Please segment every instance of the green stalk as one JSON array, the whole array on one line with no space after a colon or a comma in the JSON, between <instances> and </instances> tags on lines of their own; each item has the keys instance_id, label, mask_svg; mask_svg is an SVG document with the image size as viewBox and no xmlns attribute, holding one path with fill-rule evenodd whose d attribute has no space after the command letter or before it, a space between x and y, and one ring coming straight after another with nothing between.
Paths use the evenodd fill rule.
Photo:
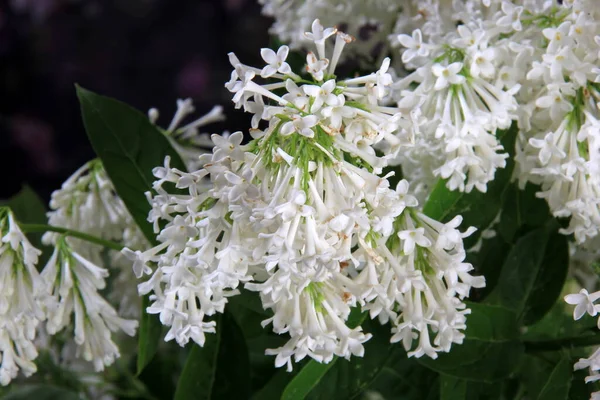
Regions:
<instances>
[{"instance_id":1,"label":"green stalk","mask_svg":"<svg viewBox=\"0 0 600 400\"><path fill-rule=\"evenodd\" d=\"M121 251L125 246L115 242L107 240L91 235L81 232L65 228L41 224L26 224L20 223L19 226L24 233L28 233L53 232L60 233L66 236L73 237L97 244L116 251Z\"/></svg>"},{"instance_id":2,"label":"green stalk","mask_svg":"<svg viewBox=\"0 0 600 400\"><path fill-rule=\"evenodd\" d=\"M600 335L593 335L595 336L574 337L559 339L536 341L524 341L525 348L527 352L535 352L554 351L564 349L579 347L586 347L600 345Z\"/></svg>"}]
</instances>

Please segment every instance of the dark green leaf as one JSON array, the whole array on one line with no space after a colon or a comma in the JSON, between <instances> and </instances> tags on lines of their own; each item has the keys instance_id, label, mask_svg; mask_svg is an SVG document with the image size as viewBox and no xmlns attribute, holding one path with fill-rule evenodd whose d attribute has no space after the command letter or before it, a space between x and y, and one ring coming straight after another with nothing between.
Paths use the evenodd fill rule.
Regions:
<instances>
[{"instance_id":1,"label":"dark green leaf","mask_svg":"<svg viewBox=\"0 0 600 400\"><path fill-rule=\"evenodd\" d=\"M479 301L489 295L495 287L502 271L502 267L509 252L513 245L508 244L501 235L495 235L494 237L485 239L482 241L480 249L476 252L471 251L467 253L467 261L473 265L476 271L477 275L483 275L486 280L486 286L480 289L472 290L470 294L469 298L475 301Z\"/></svg>"},{"instance_id":2,"label":"dark green leaf","mask_svg":"<svg viewBox=\"0 0 600 400\"><path fill-rule=\"evenodd\" d=\"M540 320L552 307L560 298L561 291L565 283L569 267L569 251L567 237L557 232L550 234L545 253L523 311L523 324L530 325Z\"/></svg>"},{"instance_id":3,"label":"dark green leaf","mask_svg":"<svg viewBox=\"0 0 600 400\"><path fill-rule=\"evenodd\" d=\"M536 193L540 190L537 186L528 183L523 190L519 189L517 183L512 183L507 190L504 203L502 207L502 215L496 229L506 242L513 243L519 236L517 233L534 229L543 226L548 220L552 218L547 204L545 200L536 197Z\"/></svg>"},{"instance_id":4,"label":"dark green leaf","mask_svg":"<svg viewBox=\"0 0 600 400\"><path fill-rule=\"evenodd\" d=\"M256 392L263 389L267 392L279 391L277 397L279 398L286 384L292 378L292 374L284 373L287 380L283 384L283 378L274 383L270 382L276 378L281 369L275 367L273 356L265 354L266 349L282 347L287 339L282 335L275 334L269 329L265 329L261 326L261 322L271 317L273 313L269 310L264 310L258 293L242 290L240 294L229 299L227 308L240 327L243 327L243 332L248 348L250 364L251 382L252 391ZM271 384L278 388L264 388Z\"/></svg>"},{"instance_id":5,"label":"dark green leaf","mask_svg":"<svg viewBox=\"0 0 600 400\"><path fill-rule=\"evenodd\" d=\"M286 387L281 397L282 400L298 400L305 399L312 390L316 387L319 382L333 366L338 360L334 358L332 361L326 364L315 362L317 361L312 360L304 367L301 370Z\"/></svg>"},{"instance_id":6,"label":"dark green leaf","mask_svg":"<svg viewBox=\"0 0 600 400\"><path fill-rule=\"evenodd\" d=\"M144 114L119 101L99 95L77 86L77 93L80 103L84 125L91 143L102 163L118 194L148 241L153 244L157 244L152 226L147 219L151 207L145 196L145 192L151 191L154 178L152 172L153 168L163 165L166 155L171 157L171 166L185 171L183 162L166 138L148 119ZM140 322L137 361L138 375L154 356L160 338L160 323L155 316L150 316L145 314L146 300L143 310L144 316Z\"/></svg>"},{"instance_id":7,"label":"dark green leaf","mask_svg":"<svg viewBox=\"0 0 600 400\"><path fill-rule=\"evenodd\" d=\"M587 337L585 336L595 337L598 332L596 318L586 314L582 319L575 321L573 318L573 306L566 304L560 297L550 311L546 313L544 317L533 325L527 327L526 332L520 337L524 340L531 341L538 341L579 337Z\"/></svg>"},{"instance_id":8,"label":"dark green leaf","mask_svg":"<svg viewBox=\"0 0 600 400\"><path fill-rule=\"evenodd\" d=\"M157 243L151 224L146 219L151 208L145 196L145 192L151 191L154 178L152 172L153 168L163 165L166 156L170 156L172 167L185 170L185 166L179 155L159 129L150 123L146 115L119 101L99 95L77 86L77 93L80 103L85 128L93 148L100 159L119 196L124 202L131 215L150 243Z\"/></svg>"},{"instance_id":9,"label":"dark green leaf","mask_svg":"<svg viewBox=\"0 0 600 400\"><path fill-rule=\"evenodd\" d=\"M473 382L459 379L449 376L442 375L440 378L440 396L441 400L497 400L511 398L515 398L514 394L510 393L511 386L509 381L489 383Z\"/></svg>"},{"instance_id":10,"label":"dark green leaf","mask_svg":"<svg viewBox=\"0 0 600 400\"><path fill-rule=\"evenodd\" d=\"M489 226L497 215L502 205L506 190L509 186L515 162L509 157L505 168L496 171L495 179L487 184L487 193L482 193L475 189L469 193L463 193L456 191L449 191L444 180L439 180L424 206L424 213L432 218L445 222L452 219L457 215L462 215L463 219L462 228L472 226L478 228L478 231L466 240L466 247L469 247L475 243L481 231ZM512 155L514 151L514 145L518 129L515 124L508 130L497 133L505 149Z\"/></svg>"},{"instance_id":11,"label":"dark green leaf","mask_svg":"<svg viewBox=\"0 0 600 400\"><path fill-rule=\"evenodd\" d=\"M467 398L467 390L468 382L464 380L459 379L449 376L442 376L440 384L440 400L463 400Z\"/></svg>"},{"instance_id":12,"label":"dark green leaf","mask_svg":"<svg viewBox=\"0 0 600 400\"><path fill-rule=\"evenodd\" d=\"M283 400L288 400L305 399L306 397L325 375L329 370L337 361L337 356L332 361L326 364L319 363L314 360L310 360L290 382L284 391L281 398ZM355 307L352 311L348 319L348 326L352 328L360 325L367 315L367 313L361 313L359 309Z\"/></svg>"},{"instance_id":13,"label":"dark green leaf","mask_svg":"<svg viewBox=\"0 0 600 400\"><path fill-rule=\"evenodd\" d=\"M467 328L465 331L466 338L490 342L499 342L511 340L516 338L518 334L518 326L515 313L507 309L502 307L485 304L466 302L467 307L471 309L471 313L467 317Z\"/></svg>"},{"instance_id":14,"label":"dark green leaf","mask_svg":"<svg viewBox=\"0 0 600 400\"><path fill-rule=\"evenodd\" d=\"M486 303L499 305L514 311L520 318L525 317L534 322L552 307L560 290L556 290L555 285L551 284L550 290L545 294L543 284L549 279L556 279L564 283L564 275L567 265L565 251L566 242L561 238L556 236L558 224L552 220L544 226L530 232L518 239L505 260L499 280L493 292L486 298ZM559 275L544 276L548 272ZM556 249L550 249L549 245L556 246Z\"/></svg>"},{"instance_id":15,"label":"dark green leaf","mask_svg":"<svg viewBox=\"0 0 600 400\"><path fill-rule=\"evenodd\" d=\"M175 343L170 343L169 345L157 352L152 359L139 375L137 378L134 376L130 377L131 381L136 380L145 387L145 392L152 395L153 400L172 400L177 379L181 373L189 349L183 348ZM123 377L132 372L127 371L117 371L118 377Z\"/></svg>"},{"instance_id":16,"label":"dark green leaf","mask_svg":"<svg viewBox=\"0 0 600 400\"><path fill-rule=\"evenodd\" d=\"M33 189L24 184L20 192L7 201L3 203L11 208L18 222L26 224L47 224L46 205ZM33 246L43 251L45 247L42 243L42 233L28 233L27 236ZM44 253L45 258L41 257L39 264L42 268L45 264L44 260L48 258L50 254Z\"/></svg>"},{"instance_id":17,"label":"dark green leaf","mask_svg":"<svg viewBox=\"0 0 600 400\"><path fill-rule=\"evenodd\" d=\"M290 381L294 376L294 372L290 373L284 369L280 369L274 374L267 384L252 396L252 400L266 400L279 399Z\"/></svg>"},{"instance_id":18,"label":"dark green leaf","mask_svg":"<svg viewBox=\"0 0 600 400\"><path fill-rule=\"evenodd\" d=\"M6 202L4 204L11 208L19 222L29 224L45 224L47 220L46 213L46 207L43 201L31 187L24 185L19 193L18 193Z\"/></svg>"},{"instance_id":19,"label":"dark green leaf","mask_svg":"<svg viewBox=\"0 0 600 400\"><path fill-rule=\"evenodd\" d=\"M143 370L150 362L156 353L162 336L162 325L156 315L147 313L146 309L149 305L149 299L147 295L142 298L142 313L140 323L138 342L138 349L136 365L137 374L140 374Z\"/></svg>"},{"instance_id":20,"label":"dark green leaf","mask_svg":"<svg viewBox=\"0 0 600 400\"><path fill-rule=\"evenodd\" d=\"M569 392L568 399L573 400L587 399L591 397L592 392L599 390L599 386L597 382L593 383L586 383L585 379L589 372L588 370L584 369L582 370L574 371Z\"/></svg>"},{"instance_id":21,"label":"dark green leaf","mask_svg":"<svg viewBox=\"0 0 600 400\"><path fill-rule=\"evenodd\" d=\"M386 400L435 400L439 399L440 390L439 387L439 375L435 372L419 364L415 358L407 358L406 353L400 344L396 344L396 346L379 374L369 388L364 392L365 396L356 398L369 399L382 397Z\"/></svg>"},{"instance_id":22,"label":"dark green leaf","mask_svg":"<svg viewBox=\"0 0 600 400\"><path fill-rule=\"evenodd\" d=\"M552 372L554 366L561 358L553 355L542 357L527 354L527 355L523 357L522 363L517 375L522 387L521 392L529 399L537 399L548 378Z\"/></svg>"},{"instance_id":23,"label":"dark green leaf","mask_svg":"<svg viewBox=\"0 0 600 400\"><path fill-rule=\"evenodd\" d=\"M62 400L79 400L80 398L77 393L58 387L52 385L40 384L35 385L28 385L16 388L6 395L2 397L2 400L55 400L59 399Z\"/></svg>"},{"instance_id":24,"label":"dark green leaf","mask_svg":"<svg viewBox=\"0 0 600 400\"><path fill-rule=\"evenodd\" d=\"M493 382L507 377L517 368L524 350L522 344L516 340L512 341L496 343L483 342L476 340L466 339L462 345L455 345L450 353L441 354L435 361L428 358L420 358L419 362L431 369L443 374L471 381L488 382Z\"/></svg>"},{"instance_id":25,"label":"dark green leaf","mask_svg":"<svg viewBox=\"0 0 600 400\"><path fill-rule=\"evenodd\" d=\"M492 382L507 377L517 368L523 351L523 346L515 339L518 334L518 326L516 322L516 315L510 310L500 307L472 303L468 305L473 312L467 317L466 339L463 344L453 346L450 353L443 353L435 360L424 357L418 360L424 365L443 374L463 379L484 382Z\"/></svg>"},{"instance_id":26,"label":"dark green leaf","mask_svg":"<svg viewBox=\"0 0 600 400\"><path fill-rule=\"evenodd\" d=\"M179 379L174 398L180 400L246 399L250 397L250 377L248 353L244 337L242 332L231 315L227 312L217 318L217 333L207 337L204 347L194 346L187 360L183 371Z\"/></svg>"},{"instance_id":27,"label":"dark green leaf","mask_svg":"<svg viewBox=\"0 0 600 400\"><path fill-rule=\"evenodd\" d=\"M349 360L343 359L338 360L315 387L307 398L328 400L333 398L344 399L350 399L357 396L370 386L379 374L394 351L401 351L399 344L390 344L390 327L381 325L378 321L369 320L362 324L365 331L370 333L374 336L364 345L365 352L363 357L353 357Z\"/></svg>"},{"instance_id":28,"label":"dark green leaf","mask_svg":"<svg viewBox=\"0 0 600 400\"><path fill-rule=\"evenodd\" d=\"M567 400L569 394L573 372L572 361L565 357L555 366L542 389L538 397L538 400Z\"/></svg>"}]
</instances>

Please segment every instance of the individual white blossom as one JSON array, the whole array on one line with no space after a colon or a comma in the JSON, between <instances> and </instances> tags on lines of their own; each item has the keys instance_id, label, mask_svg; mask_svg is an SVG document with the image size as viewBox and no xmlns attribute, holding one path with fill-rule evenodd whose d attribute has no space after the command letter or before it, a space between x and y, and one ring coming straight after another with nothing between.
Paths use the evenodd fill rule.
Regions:
<instances>
[{"instance_id":1,"label":"individual white blossom","mask_svg":"<svg viewBox=\"0 0 600 400\"><path fill-rule=\"evenodd\" d=\"M276 54L272 49L266 48L261 49L261 55L264 61L268 63L261 72L261 76L264 78L268 78L276 73L288 74L292 72L290 67L286 60L289 53L289 48L286 46L281 46Z\"/></svg>"},{"instance_id":2,"label":"individual white blossom","mask_svg":"<svg viewBox=\"0 0 600 400\"><path fill-rule=\"evenodd\" d=\"M7 207L0 207L0 368L0 384L5 386L18 376L19 370L24 376L29 376L36 372L37 368L34 362L38 355L35 343L37 326L46 318L44 309L40 304L39 299L43 292L44 284L36 268L40 251L32 246L19 227L11 210Z\"/></svg>"},{"instance_id":3,"label":"individual white blossom","mask_svg":"<svg viewBox=\"0 0 600 400\"><path fill-rule=\"evenodd\" d=\"M579 320L581 317L587 313L591 316L595 316L598 312L600 308L600 305L596 305L593 303L600 298L600 292L596 292L591 294L590 295L586 289L581 289L579 293L575 294L571 294L567 295L564 299L568 304L575 305L573 317L575 320Z\"/></svg>"}]
</instances>

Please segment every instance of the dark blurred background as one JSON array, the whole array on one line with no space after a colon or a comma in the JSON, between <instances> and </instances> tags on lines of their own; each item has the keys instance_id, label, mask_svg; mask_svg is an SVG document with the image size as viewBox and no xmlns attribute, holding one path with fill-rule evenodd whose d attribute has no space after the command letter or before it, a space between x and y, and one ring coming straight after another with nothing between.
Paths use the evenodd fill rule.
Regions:
<instances>
[{"instance_id":1,"label":"dark blurred background","mask_svg":"<svg viewBox=\"0 0 600 400\"><path fill-rule=\"evenodd\" d=\"M233 109L230 93L223 86L232 72L226 54L233 50L245 64L256 65L261 63L259 49L269 44L268 29L270 21L260 15L260 7L255 0L0 0L0 200L18 192L24 182L29 184L46 200L72 172L94 156L84 131L75 94L74 82L101 94L117 98L145 112L153 106L160 110L159 126L167 126L175 110L176 98L194 98L197 115L203 114L217 104L225 106L227 121L207 128L209 132L247 130L249 123L246 115Z\"/></svg>"}]
</instances>

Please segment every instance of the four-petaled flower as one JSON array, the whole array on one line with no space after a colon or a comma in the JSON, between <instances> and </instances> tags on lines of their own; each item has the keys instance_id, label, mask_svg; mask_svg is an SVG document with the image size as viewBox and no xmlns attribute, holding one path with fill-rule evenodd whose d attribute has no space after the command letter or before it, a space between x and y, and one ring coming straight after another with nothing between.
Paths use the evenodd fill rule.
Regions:
<instances>
[{"instance_id":1,"label":"four-petaled flower","mask_svg":"<svg viewBox=\"0 0 600 400\"><path fill-rule=\"evenodd\" d=\"M451 84L454 85L458 85L464 83L466 79L464 76L459 74L463 67L463 63L459 62L455 62L447 66L443 66L440 64L435 64L431 67L433 75L437 77L434 88L436 90L441 90L447 87Z\"/></svg>"}]
</instances>

